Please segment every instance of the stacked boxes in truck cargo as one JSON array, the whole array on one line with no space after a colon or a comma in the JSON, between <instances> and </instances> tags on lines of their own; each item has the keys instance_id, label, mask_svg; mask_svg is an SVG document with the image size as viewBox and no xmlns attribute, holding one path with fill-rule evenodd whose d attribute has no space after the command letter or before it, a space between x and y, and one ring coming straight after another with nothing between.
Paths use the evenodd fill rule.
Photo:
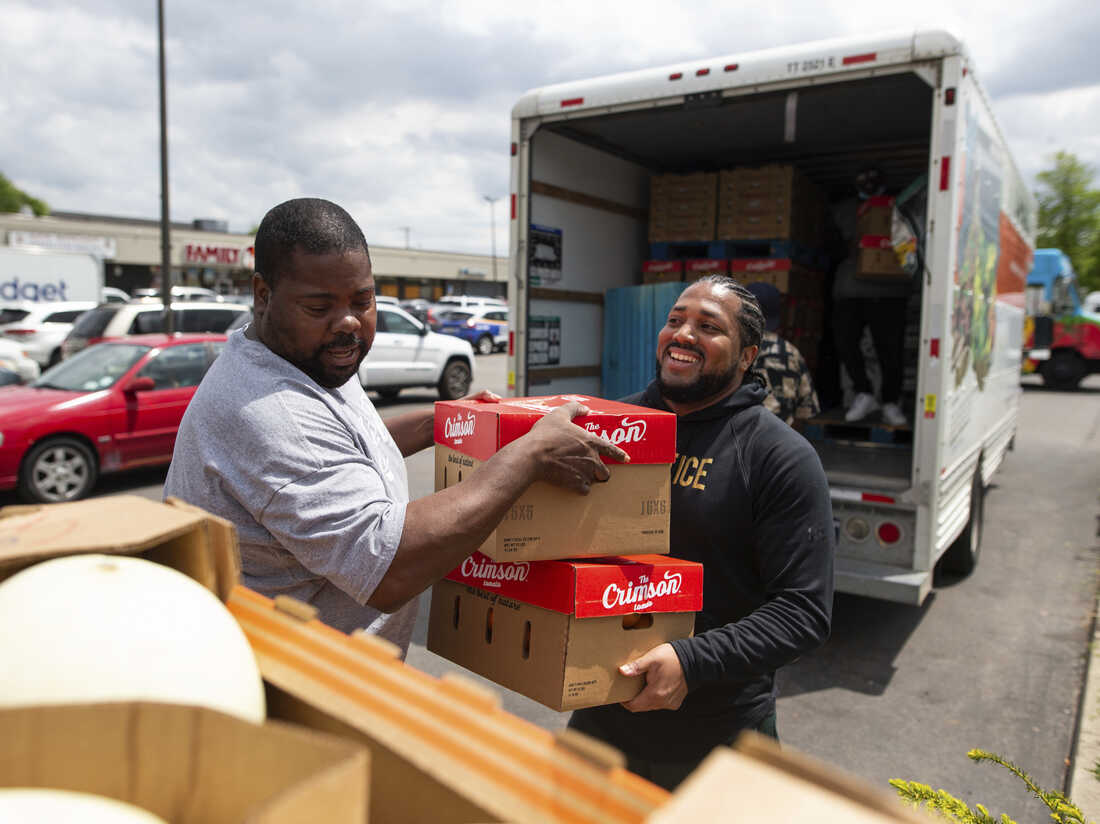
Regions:
<instances>
[{"instance_id":1,"label":"stacked boxes in truck cargo","mask_svg":"<svg viewBox=\"0 0 1100 824\"><path fill-rule=\"evenodd\" d=\"M796 346L812 370L816 366L818 349L823 332L824 312L824 276L819 272L787 259L762 258L758 259L736 259L731 262L731 275L741 283L764 282L775 286L782 296L782 312L778 334Z\"/></svg>"},{"instance_id":2,"label":"stacked boxes in truck cargo","mask_svg":"<svg viewBox=\"0 0 1100 824\"><path fill-rule=\"evenodd\" d=\"M709 274L729 274L730 266L730 261L725 259L692 259L684 261L684 280L689 283Z\"/></svg>"},{"instance_id":3,"label":"stacked boxes in truck cargo","mask_svg":"<svg viewBox=\"0 0 1100 824\"><path fill-rule=\"evenodd\" d=\"M719 240L785 239L798 242L813 250L823 244L826 209L824 197L818 188L791 165L770 165L759 167L740 167L723 171L719 174L716 236Z\"/></svg>"},{"instance_id":4,"label":"stacked boxes in truck cargo","mask_svg":"<svg viewBox=\"0 0 1100 824\"><path fill-rule=\"evenodd\" d=\"M649 238L651 242L685 242L708 241L714 238L717 212L716 193L718 178L717 173L696 173L684 175L671 174L651 176L650 184Z\"/></svg>"},{"instance_id":5,"label":"stacked boxes in truck cargo","mask_svg":"<svg viewBox=\"0 0 1100 824\"><path fill-rule=\"evenodd\" d=\"M466 401L436 403L436 490L466 481L492 454L531 429L543 416L572 400L586 405L589 413L575 418L573 423L621 447L630 457L630 464L613 464L609 481L595 484L587 496L541 482L531 485L480 550L433 587L427 649L559 711L628 700L643 689L644 677L622 677L617 668L663 642L690 636L701 601L702 565L663 557L669 547L670 466L675 456L675 416L665 412L584 396L554 396L485 403Z\"/></svg>"},{"instance_id":6,"label":"stacked boxes in truck cargo","mask_svg":"<svg viewBox=\"0 0 1100 824\"><path fill-rule=\"evenodd\" d=\"M646 284L653 283L674 282L683 281L684 261L676 260L648 260L643 262L642 282Z\"/></svg>"},{"instance_id":7,"label":"stacked boxes in truck cargo","mask_svg":"<svg viewBox=\"0 0 1100 824\"><path fill-rule=\"evenodd\" d=\"M642 284L686 281L692 282L707 274L729 274L730 261L725 259L707 259L667 260L649 260L643 262Z\"/></svg>"}]
</instances>

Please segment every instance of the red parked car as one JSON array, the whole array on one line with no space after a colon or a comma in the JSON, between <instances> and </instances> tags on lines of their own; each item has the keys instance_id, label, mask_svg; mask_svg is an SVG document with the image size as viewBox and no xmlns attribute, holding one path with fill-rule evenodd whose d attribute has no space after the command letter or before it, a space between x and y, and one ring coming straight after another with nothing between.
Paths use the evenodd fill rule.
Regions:
<instances>
[{"instance_id":1,"label":"red parked car","mask_svg":"<svg viewBox=\"0 0 1100 824\"><path fill-rule=\"evenodd\" d=\"M181 418L205 372L225 345L225 334L152 334L135 336L94 345L57 364L27 386L0 387L0 491L17 488L21 497L34 502L74 501L89 494L100 474L169 462Z\"/></svg>"}]
</instances>

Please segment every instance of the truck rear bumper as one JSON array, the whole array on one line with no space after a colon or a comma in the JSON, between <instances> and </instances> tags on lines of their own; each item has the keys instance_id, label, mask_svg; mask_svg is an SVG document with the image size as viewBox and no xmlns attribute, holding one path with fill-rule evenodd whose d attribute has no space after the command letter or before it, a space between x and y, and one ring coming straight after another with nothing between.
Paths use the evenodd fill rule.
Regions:
<instances>
[{"instance_id":1,"label":"truck rear bumper","mask_svg":"<svg viewBox=\"0 0 1100 824\"><path fill-rule=\"evenodd\" d=\"M895 566L842 558L836 558L835 583L837 591L918 606L924 602L932 587L932 572L907 570Z\"/></svg>"}]
</instances>

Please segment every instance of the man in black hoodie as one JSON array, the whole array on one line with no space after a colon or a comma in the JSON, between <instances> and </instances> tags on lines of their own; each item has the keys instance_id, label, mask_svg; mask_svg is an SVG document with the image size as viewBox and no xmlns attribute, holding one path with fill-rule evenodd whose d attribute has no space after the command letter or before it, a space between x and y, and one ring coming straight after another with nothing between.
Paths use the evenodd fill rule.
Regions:
<instances>
[{"instance_id":1,"label":"man in black hoodie","mask_svg":"<svg viewBox=\"0 0 1100 824\"><path fill-rule=\"evenodd\" d=\"M693 637L662 644L620 668L624 675L645 675L644 691L627 703L575 711L569 726L611 743L626 754L629 769L671 790L684 779L715 746L731 743L742 730L753 729L776 736L776 669L819 647L829 635L833 594L833 520L827 480L813 446L762 405L766 389L752 368L765 322L753 294L729 277L711 274L688 286L679 296L657 341L657 377L644 392L625 401L677 413L677 456L672 468L671 555L704 563L704 600Z\"/></svg>"}]
</instances>

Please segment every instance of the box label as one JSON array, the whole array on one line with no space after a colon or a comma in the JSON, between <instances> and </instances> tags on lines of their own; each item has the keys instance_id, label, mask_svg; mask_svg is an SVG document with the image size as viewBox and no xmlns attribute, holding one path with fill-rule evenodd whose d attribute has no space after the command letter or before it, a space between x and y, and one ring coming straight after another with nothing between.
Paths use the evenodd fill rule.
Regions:
<instances>
[{"instance_id":1,"label":"box label","mask_svg":"<svg viewBox=\"0 0 1100 824\"><path fill-rule=\"evenodd\" d=\"M583 618L646 612L695 612L702 608L702 564L661 556L616 556L578 561L497 562L480 553L475 553L445 577L449 580L490 591L534 605Z\"/></svg>"},{"instance_id":2,"label":"box label","mask_svg":"<svg viewBox=\"0 0 1100 824\"><path fill-rule=\"evenodd\" d=\"M434 441L484 461L502 447L525 434L545 415L571 401L581 402L590 410L588 414L572 419L575 424L622 448L629 456L633 464L671 463L675 456L675 414L582 395L559 395L555 396L510 399L495 403L471 401L437 402L435 406Z\"/></svg>"}]
</instances>

